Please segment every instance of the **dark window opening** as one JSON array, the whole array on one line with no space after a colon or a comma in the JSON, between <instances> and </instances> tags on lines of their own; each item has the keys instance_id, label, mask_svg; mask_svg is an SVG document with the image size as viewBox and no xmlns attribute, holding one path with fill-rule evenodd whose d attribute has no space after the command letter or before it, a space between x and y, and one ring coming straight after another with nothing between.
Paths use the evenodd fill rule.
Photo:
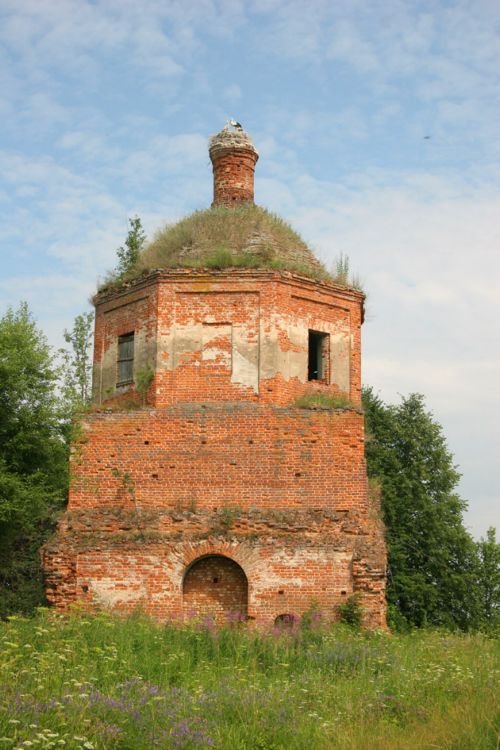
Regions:
<instances>
[{"instance_id":1,"label":"dark window opening","mask_svg":"<svg viewBox=\"0 0 500 750\"><path fill-rule=\"evenodd\" d=\"M329 368L329 335L327 334L309 330L308 355L308 381L317 381L328 382Z\"/></svg>"},{"instance_id":2,"label":"dark window opening","mask_svg":"<svg viewBox=\"0 0 500 750\"><path fill-rule=\"evenodd\" d=\"M134 341L134 332L132 332L118 337L117 385L127 384L133 382Z\"/></svg>"}]
</instances>

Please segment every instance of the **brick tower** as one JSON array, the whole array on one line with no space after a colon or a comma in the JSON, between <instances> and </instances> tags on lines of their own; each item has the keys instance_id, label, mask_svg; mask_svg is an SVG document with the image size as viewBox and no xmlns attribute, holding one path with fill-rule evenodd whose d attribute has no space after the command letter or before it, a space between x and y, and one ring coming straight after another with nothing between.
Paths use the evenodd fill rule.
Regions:
<instances>
[{"instance_id":1,"label":"brick tower","mask_svg":"<svg viewBox=\"0 0 500 750\"><path fill-rule=\"evenodd\" d=\"M219 134L211 138L209 152L213 167L214 181L214 194L213 205L235 206L244 203L254 203L254 173L258 155L254 145L249 136L244 132L239 124L235 122L233 131L228 124Z\"/></svg>"},{"instance_id":2,"label":"brick tower","mask_svg":"<svg viewBox=\"0 0 500 750\"><path fill-rule=\"evenodd\" d=\"M214 211L223 228L259 211L259 221L231 267L203 266L203 247L182 246L166 268L148 268L131 281L99 291L96 297L93 403L72 452L72 480L68 509L43 552L49 601L61 609L75 601L128 612L138 606L159 620L210 614L220 621L233 615L270 624L285 615L299 615L315 603L332 620L350 595L358 593L366 627L385 627L385 544L375 498L369 498L364 453L364 419L361 407L360 340L364 296L358 290L335 283L319 273L320 264L302 242L283 244L280 224L262 225L263 210L253 206L253 177L258 155L249 136L234 122L211 139L210 150L214 173ZM188 259L197 251L195 268Z\"/></svg>"}]
</instances>

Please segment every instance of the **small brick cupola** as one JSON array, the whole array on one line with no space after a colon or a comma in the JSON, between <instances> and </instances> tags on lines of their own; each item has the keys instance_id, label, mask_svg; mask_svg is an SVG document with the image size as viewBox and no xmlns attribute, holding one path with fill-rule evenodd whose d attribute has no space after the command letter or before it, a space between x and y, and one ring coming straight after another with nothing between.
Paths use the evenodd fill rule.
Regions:
<instances>
[{"instance_id":1,"label":"small brick cupola","mask_svg":"<svg viewBox=\"0 0 500 750\"><path fill-rule=\"evenodd\" d=\"M259 155L249 135L245 132L240 124L231 119L222 130L210 138L209 153L213 168L214 186L213 206L222 205L229 206L235 206L254 203L254 171Z\"/></svg>"}]
</instances>

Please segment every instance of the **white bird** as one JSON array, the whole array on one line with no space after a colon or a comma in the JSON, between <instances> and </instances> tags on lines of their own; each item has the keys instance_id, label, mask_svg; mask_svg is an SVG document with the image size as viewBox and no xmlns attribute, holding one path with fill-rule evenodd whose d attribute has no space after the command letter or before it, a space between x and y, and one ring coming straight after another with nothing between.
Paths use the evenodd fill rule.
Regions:
<instances>
[{"instance_id":1,"label":"white bird","mask_svg":"<svg viewBox=\"0 0 500 750\"><path fill-rule=\"evenodd\" d=\"M235 128L239 130L243 130L241 124L233 119L232 118L229 122L230 125Z\"/></svg>"}]
</instances>

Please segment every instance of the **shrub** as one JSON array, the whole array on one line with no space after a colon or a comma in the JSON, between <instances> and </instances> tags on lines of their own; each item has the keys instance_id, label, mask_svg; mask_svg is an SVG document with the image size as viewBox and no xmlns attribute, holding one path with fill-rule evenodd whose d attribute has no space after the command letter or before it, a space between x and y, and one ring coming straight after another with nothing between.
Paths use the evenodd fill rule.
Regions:
<instances>
[{"instance_id":1,"label":"shrub","mask_svg":"<svg viewBox=\"0 0 500 750\"><path fill-rule=\"evenodd\" d=\"M151 384L154 377L154 371L149 365L139 369L136 373L135 382L136 390L141 395L142 405L145 405L146 401L147 392Z\"/></svg>"},{"instance_id":2,"label":"shrub","mask_svg":"<svg viewBox=\"0 0 500 750\"><path fill-rule=\"evenodd\" d=\"M357 629L361 626L362 620L362 611L359 600L359 595L355 593L349 596L344 604L340 606L340 621Z\"/></svg>"}]
</instances>

